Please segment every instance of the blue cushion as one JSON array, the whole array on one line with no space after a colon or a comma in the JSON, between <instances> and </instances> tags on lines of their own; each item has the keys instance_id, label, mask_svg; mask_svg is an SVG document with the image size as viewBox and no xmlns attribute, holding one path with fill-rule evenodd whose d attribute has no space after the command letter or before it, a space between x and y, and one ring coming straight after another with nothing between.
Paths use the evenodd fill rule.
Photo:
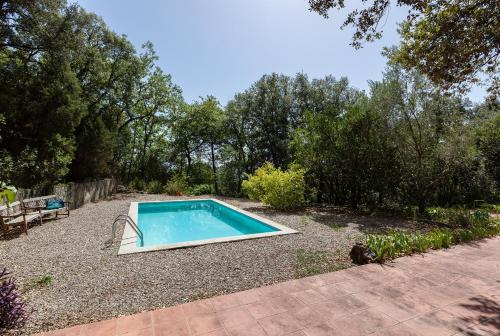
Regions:
<instances>
[{"instance_id":1,"label":"blue cushion","mask_svg":"<svg viewBox=\"0 0 500 336\"><path fill-rule=\"evenodd\" d=\"M63 208L64 206L64 201L61 199L53 199L47 201L45 209L49 210Z\"/></svg>"}]
</instances>

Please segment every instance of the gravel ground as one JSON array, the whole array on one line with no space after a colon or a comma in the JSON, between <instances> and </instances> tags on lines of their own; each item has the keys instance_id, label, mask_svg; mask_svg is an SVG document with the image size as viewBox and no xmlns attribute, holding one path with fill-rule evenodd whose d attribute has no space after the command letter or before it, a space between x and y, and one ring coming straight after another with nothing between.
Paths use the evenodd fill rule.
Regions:
<instances>
[{"instance_id":1,"label":"gravel ground","mask_svg":"<svg viewBox=\"0 0 500 336\"><path fill-rule=\"evenodd\" d=\"M27 334L105 319L251 288L295 278L352 266L349 260L348 253L353 244L365 232L381 225L393 227L408 227L412 223L388 218L384 219L355 215L324 207L309 208L298 212L286 212L274 211L254 202L242 199L220 198L226 202L253 212L300 231L296 234L236 242L212 244L198 247L117 256L118 243L106 249L104 242L110 238L111 224L116 216L128 212L130 201L173 199L164 195L119 194L110 200L87 205L71 212L71 217L45 221L43 226L33 226L28 234L0 240L0 267L5 266L14 273L17 283L21 285L33 311L29 324L17 334ZM29 286L38 278L49 273L53 281L47 286ZM117 237L122 237L122 226Z\"/></svg>"}]
</instances>

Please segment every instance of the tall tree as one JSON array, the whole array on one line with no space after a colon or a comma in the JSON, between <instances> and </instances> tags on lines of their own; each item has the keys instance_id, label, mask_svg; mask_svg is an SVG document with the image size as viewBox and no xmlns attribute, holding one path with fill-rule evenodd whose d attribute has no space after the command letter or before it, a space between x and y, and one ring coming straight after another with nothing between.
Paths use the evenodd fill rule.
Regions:
<instances>
[{"instance_id":1,"label":"tall tree","mask_svg":"<svg viewBox=\"0 0 500 336\"><path fill-rule=\"evenodd\" d=\"M500 42L500 3L496 0L472 0L468 1L454 0L365 0L362 4L367 4L364 8L351 10L341 27L351 26L355 28L352 45L359 49L364 41L372 41L381 38L384 17L389 14L391 4L408 8L408 16L400 26L401 43L397 51L391 56L395 61L408 68L416 69L437 84L448 89L456 88L464 92L471 84L481 82L488 86L492 96L498 96L500 88L498 63ZM346 5L344 0L309 0L310 9L326 17L331 9L344 10Z\"/></svg>"}]
</instances>

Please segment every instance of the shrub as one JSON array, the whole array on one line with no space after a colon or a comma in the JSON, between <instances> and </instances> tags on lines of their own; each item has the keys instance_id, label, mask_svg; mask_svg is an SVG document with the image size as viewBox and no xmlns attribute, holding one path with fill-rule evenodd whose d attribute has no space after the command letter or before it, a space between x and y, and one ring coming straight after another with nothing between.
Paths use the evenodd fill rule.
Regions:
<instances>
[{"instance_id":1,"label":"shrub","mask_svg":"<svg viewBox=\"0 0 500 336\"><path fill-rule=\"evenodd\" d=\"M482 204L481 205L481 209L487 210L494 213L500 213L500 205L496 204L492 204L484 203Z\"/></svg>"},{"instance_id":2,"label":"shrub","mask_svg":"<svg viewBox=\"0 0 500 336\"><path fill-rule=\"evenodd\" d=\"M143 191L146 189L146 182L143 180L136 178L130 182L129 183L129 189Z\"/></svg>"},{"instance_id":3,"label":"shrub","mask_svg":"<svg viewBox=\"0 0 500 336\"><path fill-rule=\"evenodd\" d=\"M2 330L7 330L23 326L26 322L28 318L28 314L26 305L12 278L8 278L9 274L5 268L0 273L0 334L2 334Z\"/></svg>"},{"instance_id":4,"label":"shrub","mask_svg":"<svg viewBox=\"0 0 500 336\"><path fill-rule=\"evenodd\" d=\"M271 163L267 163L255 171L254 175L247 176L247 179L242 183L243 191L252 199L257 199L268 205L278 209L290 209L299 207L305 203L304 192L305 194L305 185L304 178L305 170L293 165L286 171L276 168Z\"/></svg>"},{"instance_id":5,"label":"shrub","mask_svg":"<svg viewBox=\"0 0 500 336\"><path fill-rule=\"evenodd\" d=\"M469 227L464 228L446 229L437 228L425 233L415 232L417 233L410 233L399 231L392 231L386 234L368 235L366 239L366 245L374 256L373 261L380 262L402 255L407 255L416 252L422 253L431 249L436 249L447 248L455 244L494 236L500 234L500 220L491 221L482 219L482 221L476 222Z\"/></svg>"},{"instance_id":6,"label":"shrub","mask_svg":"<svg viewBox=\"0 0 500 336\"><path fill-rule=\"evenodd\" d=\"M262 200L266 193L265 187L266 181L276 170L272 163L267 162L262 166L255 171L253 175L247 175L247 179L242 182L242 187L243 191L250 199L257 200Z\"/></svg>"},{"instance_id":7,"label":"shrub","mask_svg":"<svg viewBox=\"0 0 500 336\"><path fill-rule=\"evenodd\" d=\"M488 210L481 209L474 211L474 213L473 214L475 222L485 222L489 220L489 214Z\"/></svg>"},{"instance_id":8,"label":"shrub","mask_svg":"<svg viewBox=\"0 0 500 336\"><path fill-rule=\"evenodd\" d=\"M212 189L211 185L207 184L198 184L200 185L195 185L189 188L187 192L190 195L196 196L203 195L207 195L212 193Z\"/></svg>"},{"instance_id":9,"label":"shrub","mask_svg":"<svg viewBox=\"0 0 500 336\"><path fill-rule=\"evenodd\" d=\"M169 194L167 195L172 195L179 196L183 195L187 189L188 185L186 176L183 174L180 174L173 176L167 183L164 189L165 193Z\"/></svg>"},{"instance_id":10,"label":"shrub","mask_svg":"<svg viewBox=\"0 0 500 336\"><path fill-rule=\"evenodd\" d=\"M146 187L146 191L149 193L156 194L160 194L164 192L164 188L161 182L156 180L153 180L148 183Z\"/></svg>"},{"instance_id":11,"label":"shrub","mask_svg":"<svg viewBox=\"0 0 500 336\"><path fill-rule=\"evenodd\" d=\"M468 227L472 225L479 220L490 217L487 211L481 210L477 210L477 215L469 210L464 208L443 208L436 207L432 208L427 208L425 214L427 218L438 222L442 222L455 227Z\"/></svg>"}]
</instances>

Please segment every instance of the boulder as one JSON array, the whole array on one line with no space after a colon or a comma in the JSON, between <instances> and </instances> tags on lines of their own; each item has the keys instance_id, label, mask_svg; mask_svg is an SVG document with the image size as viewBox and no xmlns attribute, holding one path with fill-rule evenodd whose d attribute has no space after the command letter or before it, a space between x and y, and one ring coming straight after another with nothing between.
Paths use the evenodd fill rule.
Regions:
<instances>
[{"instance_id":1,"label":"boulder","mask_svg":"<svg viewBox=\"0 0 500 336\"><path fill-rule=\"evenodd\" d=\"M373 262L373 254L366 245L365 245L361 243L356 243L351 250L349 254L352 260L355 264L361 265Z\"/></svg>"}]
</instances>

